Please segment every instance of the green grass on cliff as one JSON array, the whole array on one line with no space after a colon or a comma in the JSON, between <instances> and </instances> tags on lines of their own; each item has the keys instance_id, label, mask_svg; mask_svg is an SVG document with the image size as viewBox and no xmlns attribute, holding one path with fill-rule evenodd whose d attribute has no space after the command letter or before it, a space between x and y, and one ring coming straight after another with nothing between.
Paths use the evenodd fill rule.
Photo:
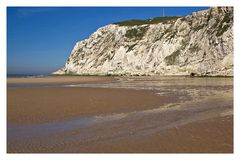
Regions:
<instances>
[{"instance_id":1,"label":"green grass on cliff","mask_svg":"<svg viewBox=\"0 0 240 160\"><path fill-rule=\"evenodd\" d=\"M112 24L116 24L120 26L133 26L137 25L152 24L163 23L167 23L172 20L175 20L181 17L174 16L170 16L168 17L157 17L152 19L142 20L130 20L119 22L114 23Z\"/></svg>"},{"instance_id":2,"label":"green grass on cliff","mask_svg":"<svg viewBox=\"0 0 240 160\"><path fill-rule=\"evenodd\" d=\"M141 27L139 28L135 28L128 30L127 31L125 35L127 38L134 38L141 39L145 34L148 29L148 27Z\"/></svg>"}]
</instances>

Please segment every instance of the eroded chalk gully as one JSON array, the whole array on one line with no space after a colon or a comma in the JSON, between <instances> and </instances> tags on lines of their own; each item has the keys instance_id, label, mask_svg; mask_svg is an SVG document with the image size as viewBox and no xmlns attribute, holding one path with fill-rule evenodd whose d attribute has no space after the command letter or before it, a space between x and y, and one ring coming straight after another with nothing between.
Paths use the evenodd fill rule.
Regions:
<instances>
[{"instance_id":1,"label":"eroded chalk gully","mask_svg":"<svg viewBox=\"0 0 240 160\"><path fill-rule=\"evenodd\" d=\"M157 95L161 96L170 93L179 93L179 99L183 100L179 103L166 104L162 106L157 106L153 109L125 113L102 115L83 117L61 121L38 124L24 125L18 125L8 124L8 141L12 142L31 138L32 141L43 138L50 138L49 143L53 144L57 143L58 139L53 140L56 134L61 135L61 133L65 135L64 141L73 141L77 139L79 141L85 142L108 139L109 140L133 135L137 136L150 134L163 129L175 127L196 121L212 118L220 116L232 115L232 108L233 104L232 93L231 84L224 81L220 83L214 83L211 81L206 81L203 79L197 80L187 79L187 83L185 79L172 83L167 78L165 81L137 79L119 79L117 83L93 84L95 83L84 84L64 85L61 87L92 87L111 88L146 89L155 90ZM79 130L78 134L66 136L67 133L74 130ZM119 129L114 132L106 132L115 127ZM190 96L190 99L185 99L186 96ZM174 89L176 85L178 86L178 89ZM142 122L139 126L138 122Z\"/></svg>"}]
</instances>

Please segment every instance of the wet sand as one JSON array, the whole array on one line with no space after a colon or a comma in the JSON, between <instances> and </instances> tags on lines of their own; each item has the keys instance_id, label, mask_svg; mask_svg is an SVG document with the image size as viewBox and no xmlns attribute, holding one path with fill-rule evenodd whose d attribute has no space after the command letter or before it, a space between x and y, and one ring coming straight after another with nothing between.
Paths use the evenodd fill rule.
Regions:
<instances>
[{"instance_id":1,"label":"wet sand","mask_svg":"<svg viewBox=\"0 0 240 160\"><path fill-rule=\"evenodd\" d=\"M120 89L91 88L14 88L12 89L8 89L7 96L8 108L7 106L8 119L8 123L15 124L20 124L39 123L69 119L81 116L86 116L106 114L131 112L148 109L156 108L166 103L177 102L177 97L173 95L171 97L165 96L159 96L152 91Z\"/></svg>"},{"instance_id":2,"label":"wet sand","mask_svg":"<svg viewBox=\"0 0 240 160\"><path fill-rule=\"evenodd\" d=\"M50 76L46 77L34 77L24 78L26 77L20 78L7 78L7 84L73 84L87 82L99 82L97 83L104 82L110 82L114 80L114 78L109 76Z\"/></svg>"},{"instance_id":3,"label":"wet sand","mask_svg":"<svg viewBox=\"0 0 240 160\"><path fill-rule=\"evenodd\" d=\"M68 144L68 149L75 153L79 152L94 153L233 153L233 116L224 116L200 121L191 123L181 126L174 127L166 130L145 136L137 137L133 137L117 141L109 142L108 141L96 143L93 145L89 144L85 144L84 146L77 142ZM56 147L55 149L48 152L53 152L57 149L61 150L61 148Z\"/></svg>"},{"instance_id":4,"label":"wet sand","mask_svg":"<svg viewBox=\"0 0 240 160\"><path fill-rule=\"evenodd\" d=\"M7 99L7 114L8 132L7 149L8 153L104 153L115 153L119 152L136 153L233 153L233 90L232 78L198 78L170 77L161 78L147 77L86 77L61 77L57 77L35 78L13 78L8 79ZM44 87L38 87L43 84L47 86Z\"/></svg>"}]
</instances>

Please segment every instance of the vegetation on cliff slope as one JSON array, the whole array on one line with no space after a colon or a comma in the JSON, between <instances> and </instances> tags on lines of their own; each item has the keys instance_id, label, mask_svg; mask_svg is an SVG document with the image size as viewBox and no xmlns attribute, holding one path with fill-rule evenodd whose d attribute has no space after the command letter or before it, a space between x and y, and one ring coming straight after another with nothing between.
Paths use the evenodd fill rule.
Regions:
<instances>
[{"instance_id":1,"label":"vegetation on cliff slope","mask_svg":"<svg viewBox=\"0 0 240 160\"><path fill-rule=\"evenodd\" d=\"M116 24L120 26L133 26L137 25L152 24L164 23L168 23L170 21L175 20L181 17L175 16L168 16L166 17L156 17L151 19L143 20L130 20L119 22L114 23L112 24Z\"/></svg>"},{"instance_id":2,"label":"vegetation on cliff slope","mask_svg":"<svg viewBox=\"0 0 240 160\"><path fill-rule=\"evenodd\" d=\"M148 27L142 27L138 28L134 28L127 30L126 35L125 33L125 37L130 38L134 38L141 39L145 34L148 29Z\"/></svg>"}]
</instances>

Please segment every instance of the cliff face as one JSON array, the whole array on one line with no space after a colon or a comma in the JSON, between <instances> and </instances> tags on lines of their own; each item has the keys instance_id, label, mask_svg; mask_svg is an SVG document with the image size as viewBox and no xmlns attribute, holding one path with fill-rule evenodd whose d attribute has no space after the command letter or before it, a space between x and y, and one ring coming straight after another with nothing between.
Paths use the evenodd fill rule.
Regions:
<instances>
[{"instance_id":1,"label":"cliff face","mask_svg":"<svg viewBox=\"0 0 240 160\"><path fill-rule=\"evenodd\" d=\"M189 75L192 73L196 75L223 76L233 76L233 7L218 7L196 12L184 17L168 17L143 21L129 21L112 24L100 28L87 39L77 42L72 51L64 67L53 74L69 74L92 75L181 75Z\"/></svg>"}]
</instances>

